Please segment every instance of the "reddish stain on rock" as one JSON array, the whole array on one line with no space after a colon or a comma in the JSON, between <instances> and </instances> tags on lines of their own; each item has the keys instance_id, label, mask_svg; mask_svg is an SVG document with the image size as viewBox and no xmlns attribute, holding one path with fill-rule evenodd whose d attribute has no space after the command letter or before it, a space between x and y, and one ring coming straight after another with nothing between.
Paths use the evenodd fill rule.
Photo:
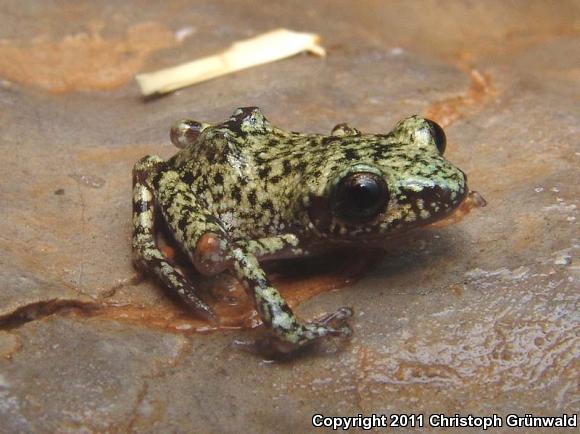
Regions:
<instances>
[{"instance_id":1,"label":"reddish stain on rock","mask_svg":"<svg viewBox=\"0 0 580 434\"><path fill-rule=\"evenodd\" d=\"M173 32L162 24L151 22L146 22L130 26L122 38L102 37L99 26L94 26L87 32L69 35L57 42L45 36L40 36L28 42L23 42L12 40L0 40L0 77L9 81L41 88L50 92L58 93L85 90L114 89L127 83L142 67L146 59L155 51L177 45Z\"/></svg>"},{"instance_id":2,"label":"reddish stain on rock","mask_svg":"<svg viewBox=\"0 0 580 434\"><path fill-rule=\"evenodd\" d=\"M192 315L187 309L176 304L159 306L127 304L107 304L91 313L91 315L146 325L155 328L161 328L176 332L205 332L217 330L252 328L260 326L261 321L250 298L239 282L232 282L212 289L212 295L207 301L219 318L219 324L213 325ZM374 252L362 252L358 254L347 252L336 252L330 255L305 261L285 261L270 272L271 280L292 308L321 293L340 288L353 283L377 263L381 256Z\"/></svg>"},{"instance_id":3,"label":"reddish stain on rock","mask_svg":"<svg viewBox=\"0 0 580 434\"><path fill-rule=\"evenodd\" d=\"M496 93L491 81L490 76L474 68L462 65L461 68L467 72L471 81L470 87L465 94L443 99L432 104L427 110L425 116L439 123L442 127L446 127L465 116L468 111L476 109L486 103L494 97Z\"/></svg>"}]
</instances>

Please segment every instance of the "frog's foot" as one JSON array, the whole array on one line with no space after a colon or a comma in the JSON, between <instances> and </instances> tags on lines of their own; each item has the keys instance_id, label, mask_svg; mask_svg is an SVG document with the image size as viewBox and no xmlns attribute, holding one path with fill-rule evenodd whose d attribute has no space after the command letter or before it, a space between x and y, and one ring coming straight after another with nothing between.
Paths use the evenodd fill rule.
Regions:
<instances>
[{"instance_id":1,"label":"frog's foot","mask_svg":"<svg viewBox=\"0 0 580 434\"><path fill-rule=\"evenodd\" d=\"M277 289L270 284L264 271L260 266L255 255L240 247L231 249L228 256L232 272L244 285L254 300L258 312L265 326L272 334L259 346L263 348L268 345L272 348L268 353L288 354L307 346L321 338L330 337L351 337L352 331L346 323L347 319L352 316L352 308L342 308L333 313L326 315L314 322L305 324L299 321Z\"/></svg>"},{"instance_id":2,"label":"frog's foot","mask_svg":"<svg viewBox=\"0 0 580 434\"><path fill-rule=\"evenodd\" d=\"M348 337L352 335L352 330L346 321L349 318L353 316L353 309L350 307L342 307L334 312L325 315L321 317L313 323L319 326L325 327L329 327L337 332L336 336L344 337Z\"/></svg>"},{"instance_id":3,"label":"frog's foot","mask_svg":"<svg viewBox=\"0 0 580 434\"><path fill-rule=\"evenodd\" d=\"M273 358L281 358L290 357L310 347L317 342L323 339L331 337L336 337L342 339L348 339L352 334L352 329L346 322L353 314L352 308L348 307L342 307L336 311L325 315L312 323L302 324L296 323L294 328L290 330L282 330L275 327L265 335L256 339L248 340L237 340L233 343L236 348L263 356Z\"/></svg>"},{"instance_id":4,"label":"frog's foot","mask_svg":"<svg viewBox=\"0 0 580 434\"><path fill-rule=\"evenodd\" d=\"M352 334L352 330L347 321L353 314L353 309L349 307L343 307L331 313L326 314L320 318L310 323L304 325L292 332L290 336L285 336L281 332L279 337L283 339L288 338L289 343L299 346L306 346L322 338L330 337L349 338Z\"/></svg>"}]
</instances>

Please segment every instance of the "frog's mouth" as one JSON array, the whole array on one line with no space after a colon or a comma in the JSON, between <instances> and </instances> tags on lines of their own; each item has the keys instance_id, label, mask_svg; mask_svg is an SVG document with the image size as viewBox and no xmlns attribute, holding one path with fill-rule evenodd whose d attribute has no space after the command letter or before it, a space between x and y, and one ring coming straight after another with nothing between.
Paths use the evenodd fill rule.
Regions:
<instances>
[{"instance_id":1,"label":"frog's mouth","mask_svg":"<svg viewBox=\"0 0 580 434\"><path fill-rule=\"evenodd\" d=\"M486 206L487 202L481 194L476 191L469 191L466 195L463 201L446 216L438 219L431 223L431 226L439 228L447 226L451 224L457 223L460 221L475 208L481 208Z\"/></svg>"}]
</instances>

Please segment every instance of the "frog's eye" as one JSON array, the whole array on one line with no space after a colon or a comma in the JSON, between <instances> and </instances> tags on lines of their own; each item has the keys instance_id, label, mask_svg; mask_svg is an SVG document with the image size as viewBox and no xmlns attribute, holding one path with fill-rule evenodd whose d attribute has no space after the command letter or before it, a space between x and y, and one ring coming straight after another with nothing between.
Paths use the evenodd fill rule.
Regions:
<instances>
[{"instance_id":1,"label":"frog's eye","mask_svg":"<svg viewBox=\"0 0 580 434\"><path fill-rule=\"evenodd\" d=\"M357 224L369 222L378 216L385 208L389 200L389 191L383 179L376 174L365 172L360 172L348 175L341 180L336 186L331 197L331 205L332 213L337 217L349 223Z\"/></svg>"},{"instance_id":2,"label":"frog's eye","mask_svg":"<svg viewBox=\"0 0 580 434\"><path fill-rule=\"evenodd\" d=\"M429 126L433 138L436 146L442 156L446 147L446 136L444 131L440 125L433 121L429 119L425 119L425 120Z\"/></svg>"}]
</instances>

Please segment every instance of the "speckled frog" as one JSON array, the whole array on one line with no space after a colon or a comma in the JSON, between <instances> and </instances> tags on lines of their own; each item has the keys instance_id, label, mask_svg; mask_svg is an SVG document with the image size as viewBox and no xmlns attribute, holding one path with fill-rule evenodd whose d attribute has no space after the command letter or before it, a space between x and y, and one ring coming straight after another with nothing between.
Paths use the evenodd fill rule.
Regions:
<instances>
[{"instance_id":1,"label":"speckled frog","mask_svg":"<svg viewBox=\"0 0 580 434\"><path fill-rule=\"evenodd\" d=\"M285 301L269 281L258 261L309 255L336 244L381 245L392 235L444 218L461 203L467 194L466 175L443 157L446 141L444 131L433 121L415 116L401 120L389 134L366 134L346 124L338 124L329 135L307 134L286 131L272 126L257 107L237 109L227 121L213 125L187 120L179 121L171 130L171 141L182 150L165 162L157 156L145 156L134 166L133 177L134 234L133 238L134 260L138 267L153 274L197 314L213 321L217 321L214 313L200 297L196 289L163 254L156 243L154 223L163 220L179 245L200 273L209 275L228 270L244 285L254 301L261 319L270 332L268 342L278 352L290 352L328 336L350 337L351 330L346 321L352 314L352 309L344 307L313 322L305 323L297 319Z\"/></svg>"}]
</instances>

